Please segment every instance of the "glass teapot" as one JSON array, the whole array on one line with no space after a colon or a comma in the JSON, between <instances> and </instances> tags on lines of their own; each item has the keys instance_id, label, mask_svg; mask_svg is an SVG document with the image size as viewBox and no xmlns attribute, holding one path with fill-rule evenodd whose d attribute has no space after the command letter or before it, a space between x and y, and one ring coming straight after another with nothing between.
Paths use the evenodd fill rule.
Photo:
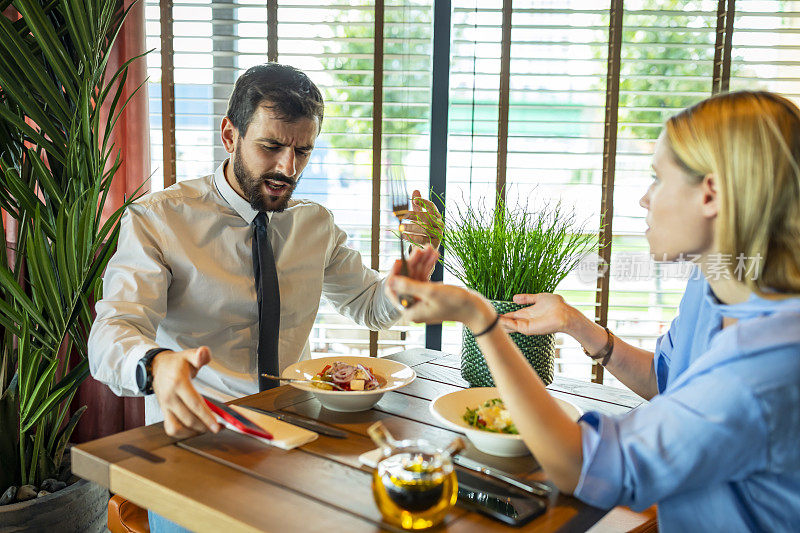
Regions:
<instances>
[{"instance_id":1,"label":"glass teapot","mask_svg":"<svg viewBox=\"0 0 800 533\"><path fill-rule=\"evenodd\" d=\"M387 522L405 529L424 529L438 525L456 502L458 494L457 482L451 458L465 448L462 438L456 438L443 451L424 440L395 440L380 421L368 428L368 434L381 450L382 455L373 474L372 489L376 504Z\"/></svg>"}]
</instances>

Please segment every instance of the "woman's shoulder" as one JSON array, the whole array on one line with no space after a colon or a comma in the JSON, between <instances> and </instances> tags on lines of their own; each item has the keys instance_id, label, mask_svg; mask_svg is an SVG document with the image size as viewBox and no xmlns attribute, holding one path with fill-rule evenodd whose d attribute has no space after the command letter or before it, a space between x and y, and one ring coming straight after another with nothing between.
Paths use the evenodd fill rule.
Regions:
<instances>
[{"instance_id":1,"label":"woman's shoulder","mask_svg":"<svg viewBox=\"0 0 800 533\"><path fill-rule=\"evenodd\" d=\"M785 348L794 349L800 351L800 312L791 311L789 312L780 312L768 315L756 317L745 321L741 321L733 326L730 333L739 350L744 354L755 354L767 351L781 350Z\"/></svg>"},{"instance_id":2,"label":"woman's shoulder","mask_svg":"<svg viewBox=\"0 0 800 533\"><path fill-rule=\"evenodd\" d=\"M800 313L792 312L785 312L762 316L740 321L724 329L717 334L706 352L696 360L687 370L687 377L707 373L718 374L722 380L725 374L734 375L756 395L786 387L795 388L800 395Z\"/></svg>"},{"instance_id":3,"label":"woman's shoulder","mask_svg":"<svg viewBox=\"0 0 800 533\"><path fill-rule=\"evenodd\" d=\"M742 322L731 328L730 335L736 347L737 357L729 369L736 372L742 387L747 388L757 402L767 428L770 470L783 471L790 469L797 469L800 464L800 448L796 445L800 437L800 338L800 313L786 312L756 318Z\"/></svg>"}]
</instances>

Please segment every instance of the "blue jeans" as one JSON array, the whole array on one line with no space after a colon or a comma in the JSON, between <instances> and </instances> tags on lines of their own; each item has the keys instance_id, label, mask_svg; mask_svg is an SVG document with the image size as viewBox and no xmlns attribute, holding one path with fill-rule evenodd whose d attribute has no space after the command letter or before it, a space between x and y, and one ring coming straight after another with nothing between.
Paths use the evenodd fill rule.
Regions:
<instances>
[{"instance_id":1,"label":"blue jeans","mask_svg":"<svg viewBox=\"0 0 800 533\"><path fill-rule=\"evenodd\" d=\"M182 527L175 523L168 520L161 516L150 511L148 511L148 519L151 533L191 533L191 531Z\"/></svg>"}]
</instances>

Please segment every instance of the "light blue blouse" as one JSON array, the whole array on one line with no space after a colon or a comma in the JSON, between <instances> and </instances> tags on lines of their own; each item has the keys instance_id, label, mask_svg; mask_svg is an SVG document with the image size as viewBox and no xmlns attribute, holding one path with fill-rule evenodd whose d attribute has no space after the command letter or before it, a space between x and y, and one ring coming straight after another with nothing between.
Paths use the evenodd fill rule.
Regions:
<instances>
[{"instance_id":1,"label":"light blue blouse","mask_svg":"<svg viewBox=\"0 0 800 533\"><path fill-rule=\"evenodd\" d=\"M612 417L590 412L581 417L583 465L575 496L590 504L605 508L623 504L640 511L657 502L660 531L796 531L800 526L800 297L771 302L753 295L749 301L734 305L721 305L702 276L694 276L688 284L676 317L667 333L658 340L654 360L659 395L624 416ZM739 319L736 324L721 330L722 316Z\"/></svg>"}]
</instances>

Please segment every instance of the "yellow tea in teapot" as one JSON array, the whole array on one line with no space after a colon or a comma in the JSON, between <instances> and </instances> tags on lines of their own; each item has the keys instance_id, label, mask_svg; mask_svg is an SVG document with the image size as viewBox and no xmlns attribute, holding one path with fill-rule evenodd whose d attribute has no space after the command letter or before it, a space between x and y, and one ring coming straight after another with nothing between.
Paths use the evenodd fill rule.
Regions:
<instances>
[{"instance_id":1,"label":"yellow tea in teapot","mask_svg":"<svg viewBox=\"0 0 800 533\"><path fill-rule=\"evenodd\" d=\"M382 460L373 474L372 488L377 505L386 520L405 529L424 529L439 524L457 500L457 483L451 462L436 454L428 454L418 450L412 452L398 453Z\"/></svg>"}]
</instances>

